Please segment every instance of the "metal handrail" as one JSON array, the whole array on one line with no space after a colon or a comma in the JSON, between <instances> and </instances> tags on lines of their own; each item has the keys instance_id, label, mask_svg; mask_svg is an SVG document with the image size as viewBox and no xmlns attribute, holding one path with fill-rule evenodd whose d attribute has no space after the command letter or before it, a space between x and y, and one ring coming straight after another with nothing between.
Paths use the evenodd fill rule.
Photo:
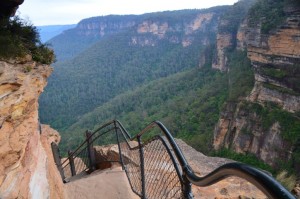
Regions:
<instances>
[{"instance_id":1,"label":"metal handrail","mask_svg":"<svg viewBox=\"0 0 300 199\"><path fill-rule=\"evenodd\" d=\"M188 163L185 158L182 152L175 141L173 137L166 127L159 121L155 121L151 123L132 139L140 137L152 128L156 126L160 128L166 137L174 152L181 166L184 173L182 174L187 178L189 182L197 186L203 187L211 185L216 183L226 178L233 176L239 177L244 179L250 182L263 192L267 197L277 199L295 199L295 197L279 183L273 178L264 172L262 171L242 163L227 163L213 171L207 175L203 177L197 176ZM119 121L115 121L120 124L121 124ZM121 125L124 130L126 129Z\"/></svg>"},{"instance_id":2,"label":"metal handrail","mask_svg":"<svg viewBox=\"0 0 300 199\"><path fill-rule=\"evenodd\" d=\"M127 144L130 150L134 150L138 149L142 150L143 146L147 144L147 142L143 143L141 141L141 137L147 133L151 129L158 127L163 134L171 148L172 151L175 155L177 160L180 165L182 172L181 180L183 184L183 188L182 188L185 193L184 198L193 198L191 191L191 185L193 184L197 186L204 187L209 186L229 177L234 176L242 178L250 182L263 192L268 198L275 199L295 199L295 197L273 178L264 172L258 169L252 167L245 164L239 163L229 163L222 166L216 169L210 173L205 176L199 176L195 174L186 160L182 152L175 141L173 137L166 127L159 121L155 121L151 123L139 133L133 137L131 137L127 130L126 130L119 120L113 120L104 124L94 131L91 135L92 136L106 127L113 124L115 127L115 129L119 129ZM138 140L139 146L131 147L128 141ZM85 140L71 155L74 155L86 142ZM168 153L172 159L176 159L174 158L172 153ZM103 134L110 132L113 129L110 129ZM144 158L141 151L141 158ZM63 165L67 160L62 163ZM100 138L100 135L96 136ZM165 142L165 148L167 145Z\"/></svg>"}]
</instances>

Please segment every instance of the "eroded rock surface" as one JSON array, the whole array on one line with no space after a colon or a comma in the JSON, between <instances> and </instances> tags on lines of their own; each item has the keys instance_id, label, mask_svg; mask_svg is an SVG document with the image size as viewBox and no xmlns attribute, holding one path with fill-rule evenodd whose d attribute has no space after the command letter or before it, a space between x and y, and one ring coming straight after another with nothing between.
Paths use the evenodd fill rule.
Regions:
<instances>
[{"instance_id":1,"label":"eroded rock surface","mask_svg":"<svg viewBox=\"0 0 300 199\"><path fill-rule=\"evenodd\" d=\"M259 20L254 24L249 24L249 16L245 18L239 27L236 38L236 46L230 46L235 47L239 50L246 50L254 70L255 84L251 92L245 99L240 99L237 103L228 102L224 110L221 114L219 121L214 132L214 140L213 144L215 149L229 148L239 153L252 153L265 162L277 168L280 161L291 161L293 150L298 147L287 139L283 137L283 125L278 122L274 122L266 127L265 121L270 118L263 118L253 108L248 108L259 104L261 108L266 107L269 111L268 106L277 107L293 115L297 118L296 113L300 111L300 89L299 85L300 73L299 67L300 59L300 7L295 5L293 8L284 8L286 16L285 21L279 26L271 31L267 34L261 33L262 24Z\"/></svg>"},{"instance_id":2,"label":"eroded rock surface","mask_svg":"<svg viewBox=\"0 0 300 199\"><path fill-rule=\"evenodd\" d=\"M52 68L46 65L42 65L32 61L31 57L28 56L23 59L4 61L0 61L0 198L63 198L62 190L59 190L61 178L55 179L60 176L55 176L55 166L49 146L50 141L59 141L59 135L51 136L50 127L43 127L45 134L42 133L38 118L38 99L47 82L47 77L52 73Z\"/></svg>"}]
</instances>

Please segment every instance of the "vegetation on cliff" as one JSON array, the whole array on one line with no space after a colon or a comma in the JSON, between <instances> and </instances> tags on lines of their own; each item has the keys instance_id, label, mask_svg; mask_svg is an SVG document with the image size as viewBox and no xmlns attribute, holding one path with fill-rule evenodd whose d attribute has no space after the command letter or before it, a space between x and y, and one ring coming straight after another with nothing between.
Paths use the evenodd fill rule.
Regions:
<instances>
[{"instance_id":1,"label":"vegetation on cliff","mask_svg":"<svg viewBox=\"0 0 300 199\"><path fill-rule=\"evenodd\" d=\"M247 14L249 9L255 2L255 0L241 0L239 1L228 9L222 16L218 27L218 32L221 33L227 33L231 34L236 35L240 24Z\"/></svg>"},{"instance_id":2,"label":"vegetation on cliff","mask_svg":"<svg viewBox=\"0 0 300 199\"><path fill-rule=\"evenodd\" d=\"M33 60L45 64L49 64L53 62L55 57L54 52L45 45L40 42L39 34L36 28L30 23L23 20L17 16L12 18L4 18L0 19L0 58L4 59L8 59L12 58L14 59L17 57L21 58L28 54L32 56Z\"/></svg>"},{"instance_id":3,"label":"vegetation on cliff","mask_svg":"<svg viewBox=\"0 0 300 199\"><path fill-rule=\"evenodd\" d=\"M268 34L270 31L275 29L283 23L287 16L285 11L284 10L285 7L289 6L294 7L293 5L298 5L299 7L299 1L295 0L259 0L251 8L248 15L249 16L248 25L251 27L253 27L260 23L261 23L261 32L264 34Z\"/></svg>"},{"instance_id":4,"label":"vegetation on cliff","mask_svg":"<svg viewBox=\"0 0 300 199\"><path fill-rule=\"evenodd\" d=\"M277 167L281 170L286 170L291 171L291 168L296 168L297 165L300 165L300 150L299 152L300 144L300 121L298 117L294 114L283 110L275 104L271 102L267 103L263 106L257 103L244 102L241 108L247 112L256 113L262 122L263 131L268 131L274 123L279 123L280 127L281 133L282 138L293 146L294 146L291 152L291 161L283 163L281 160L277 160Z\"/></svg>"}]
</instances>

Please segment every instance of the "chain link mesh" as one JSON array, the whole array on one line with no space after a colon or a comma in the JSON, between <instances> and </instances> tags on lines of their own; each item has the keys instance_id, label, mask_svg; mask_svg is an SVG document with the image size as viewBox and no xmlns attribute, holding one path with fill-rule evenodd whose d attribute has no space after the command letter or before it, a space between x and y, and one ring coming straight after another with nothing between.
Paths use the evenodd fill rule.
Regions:
<instances>
[{"instance_id":1,"label":"chain link mesh","mask_svg":"<svg viewBox=\"0 0 300 199\"><path fill-rule=\"evenodd\" d=\"M141 170L144 169L145 191L145 197L149 199L156 199L160 198L165 199L169 199L182 198L182 191L181 180L179 176L180 171L174 167L178 163L171 159L172 152L163 137L157 136L150 140L139 146L138 141L130 141L130 138L119 128L107 126L105 128L101 129L94 134L91 141L93 144L96 155L105 147L116 147L119 140L120 149L114 149L117 154L121 152L122 161L121 161L119 156L107 154L102 161L116 161L123 162L123 166L127 175L130 184L132 189L137 195L142 196L143 194L142 174ZM87 144L83 144L73 155L75 170L77 175L87 171L89 168L89 157ZM62 165L64 173L66 179L72 177L70 162L66 159ZM101 146L98 151L97 146ZM100 162L96 162L97 165Z\"/></svg>"},{"instance_id":2,"label":"chain link mesh","mask_svg":"<svg viewBox=\"0 0 300 199\"><path fill-rule=\"evenodd\" d=\"M163 198L167 199L168 198L182 198L182 193L181 182L177 172L174 166L174 164L165 146L161 137L156 137L155 139L145 144L144 149L144 160L145 172L146 192L146 196L150 199Z\"/></svg>"}]
</instances>

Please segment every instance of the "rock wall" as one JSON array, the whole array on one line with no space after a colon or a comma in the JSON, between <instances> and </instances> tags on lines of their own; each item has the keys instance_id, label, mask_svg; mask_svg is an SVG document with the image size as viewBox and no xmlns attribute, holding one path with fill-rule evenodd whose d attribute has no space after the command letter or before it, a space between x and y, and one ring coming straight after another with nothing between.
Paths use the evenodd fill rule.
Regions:
<instances>
[{"instance_id":1,"label":"rock wall","mask_svg":"<svg viewBox=\"0 0 300 199\"><path fill-rule=\"evenodd\" d=\"M131 16L110 16L114 19L108 21L107 17L99 17L91 18L83 20L78 24L76 28L76 32L80 35L85 36L98 36L102 37L108 34L112 34L117 33L128 28L132 27L137 24L136 23L135 19Z\"/></svg>"},{"instance_id":2,"label":"rock wall","mask_svg":"<svg viewBox=\"0 0 300 199\"><path fill-rule=\"evenodd\" d=\"M262 160L270 165L277 167L277 160L285 160L291 157L291 153L292 145L288 142L284 140L281 135L281 129L280 124L276 121L267 131L263 127L262 118L250 109L247 107L251 106L251 103L246 101L242 101L236 105L232 103L228 103L227 106L221 116L215 130L214 135L214 148L217 150L223 147L232 149L238 153L250 153L254 154Z\"/></svg>"},{"instance_id":3,"label":"rock wall","mask_svg":"<svg viewBox=\"0 0 300 199\"><path fill-rule=\"evenodd\" d=\"M208 31L207 32L213 31L217 26L217 13L211 12L206 13L202 13L197 15L189 20L184 21L177 21L176 23L170 22L166 19L155 19L157 20L150 19L145 20L137 24L136 32L140 35L132 37L130 45L150 46L154 46L163 39L171 43L180 44L184 47L190 46L195 40L196 33ZM212 35L207 34L207 35L203 37L201 42L203 45L207 45L211 42L209 38ZM152 37L148 35L154 36Z\"/></svg>"},{"instance_id":4,"label":"rock wall","mask_svg":"<svg viewBox=\"0 0 300 199\"><path fill-rule=\"evenodd\" d=\"M46 84L46 79L52 73L52 68L46 65L41 65L33 61L30 56L18 60L0 61L0 198L63 198L56 195L58 194L63 195L62 189L56 190L50 187L56 186L60 186L61 178L57 179L56 171L53 168L52 154L49 153L49 146L43 137L47 136L42 133L38 118L38 98Z\"/></svg>"},{"instance_id":5,"label":"rock wall","mask_svg":"<svg viewBox=\"0 0 300 199\"><path fill-rule=\"evenodd\" d=\"M227 59L226 50L227 48L233 45L232 41L233 39L233 35L228 33L224 33L222 34L218 33L217 36L216 47L217 55L215 59L212 64L212 68L222 71L226 71L228 70L227 65L228 57Z\"/></svg>"},{"instance_id":6,"label":"rock wall","mask_svg":"<svg viewBox=\"0 0 300 199\"><path fill-rule=\"evenodd\" d=\"M253 35L256 31L246 34L246 40L249 60L250 59L255 70L255 76L256 84L248 99L253 102L257 102L262 103L268 101L274 102L289 112L295 112L300 111L300 95L299 97L300 89L299 84L300 72L299 68L300 58L300 30L299 26L300 22L300 9L289 14L285 22L275 33L268 35L259 35L257 36Z\"/></svg>"},{"instance_id":7,"label":"rock wall","mask_svg":"<svg viewBox=\"0 0 300 199\"><path fill-rule=\"evenodd\" d=\"M5 1L1 1L0 4L0 18L5 17L7 17L14 16L19 6L20 5L25 1L23 0L7 0Z\"/></svg>"},{"instance_id":8,"label":"rock wall","mask_svg":"<svg viewBox=\"0 0 300 199\"><path fill-rule=\"evenodd\" d=\"M263 120L267 118L260 118L253 110L247 109L246 104L253 104L257 103L264 107L271 102L286 111L293 113L300 111L300 91L299 87L300 71L299 67L300 59L300 7L293 7L293 9L286 9L286 19L282 25L268 34L261 34L261 24L259 21L255 24L250 26L247 18L240 24L236 39L236 48L239 50L247 50L248 56L254 69L255 77L255 86L247 98L241 100L236 103L228 103L221 115L218 123L215 127L213 144L215 149L219 149L223 147L230 148L239 153L252 153L262 160L271 165L276 166L279 160L286 161L290 160L294 146L282 138L282 127L278 122L274 122L267 131L263 126Z\"/></svg>"}]
</instances>

